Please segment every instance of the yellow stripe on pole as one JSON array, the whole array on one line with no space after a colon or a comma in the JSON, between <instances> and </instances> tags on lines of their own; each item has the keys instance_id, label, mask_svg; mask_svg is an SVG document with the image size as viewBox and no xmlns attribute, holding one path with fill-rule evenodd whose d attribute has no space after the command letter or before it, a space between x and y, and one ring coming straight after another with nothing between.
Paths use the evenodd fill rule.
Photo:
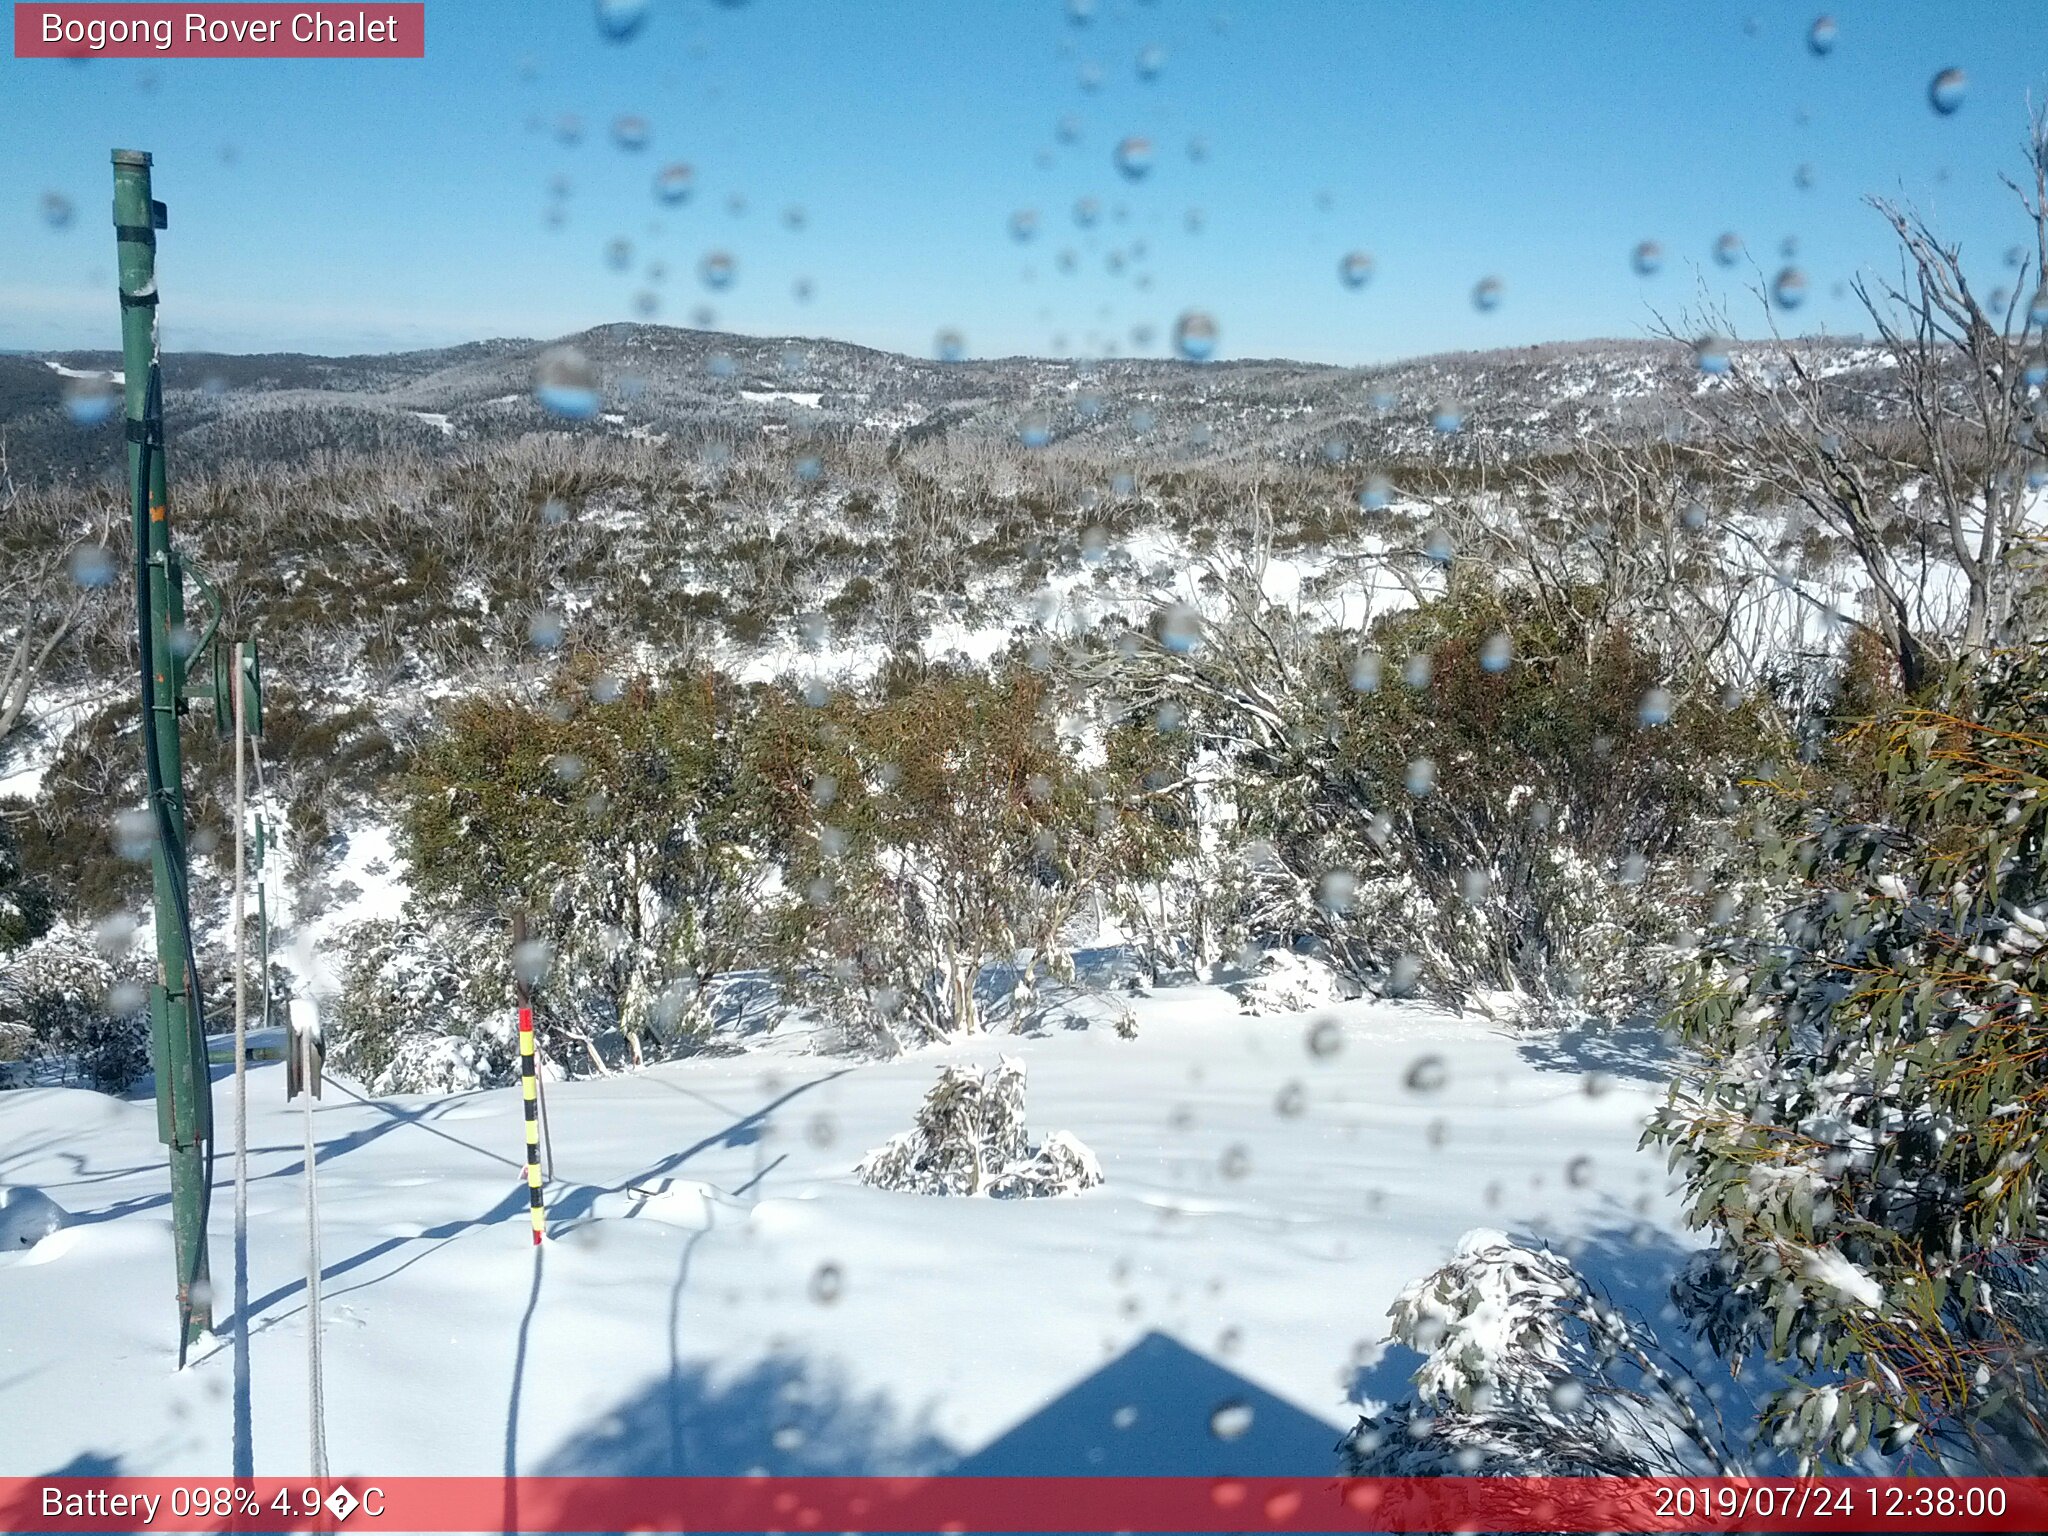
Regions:
<instances>
[{"instance_id":1,"label":"yellow stripe on pole","mask_svg":"<svg viewBox=\"0 0 2048 1536\"><path fill-rule=\"evenodd\" d=\"M540 1162L537 1116L537 1072L532 1011L529 1005L519 1009L518 1024L526 1142L526 1176L529 1193L533 1240L536 1247L544 1240L543 1178Z\"/></svg>"}]
</instances>

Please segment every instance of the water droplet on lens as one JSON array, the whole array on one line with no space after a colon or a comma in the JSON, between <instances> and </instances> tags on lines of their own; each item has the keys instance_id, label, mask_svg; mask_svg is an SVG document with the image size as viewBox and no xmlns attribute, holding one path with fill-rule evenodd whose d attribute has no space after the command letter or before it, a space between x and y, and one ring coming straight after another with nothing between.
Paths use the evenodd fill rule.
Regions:
<instances>
[{"instance_id":1,"label":"water droplet on lens","mask_svg":"<svg viewBox=\"0 0 2048 1536\"><path fill-rule=\"evenodd\" d=\"M81 378L73 377L64 379L63 402L67 416L73 424L81 428L95 427L110 419L115 412L120 398L110 378L98 375Z\"/></svg>"},{"instance_id":2,"label":"water droplet on lens","mask_svg":"<svg viewBox=\"0 0 2048 1536\"><path fill-rule=\"evenodd\" d=\"M1173 337L1175 349L1185 358L1204 362L1213 356L1218 342L1218 332L1214 320L1203 311L1191 310L1181 314L1175 322Z\"/></svg>"},{"instance_id":3,"label":"water droplet on lens","mask_svg":"<svg viewBox=\"0 0 2048 1536\"><path fill-rule=\"evenodd\" d=\"M606 263L615 270L623 271L630 265L632 256L632 246L630 240L620 237L609 242L605 251Z\"/></svg>"},{"instance_id":4,"label":"water droplet on lens","mask_svg":"<svg viewBox=\"0 0 2048 1536\"><path fill-rule=\"evenodd\" d=\"M1202 639L1202 627L1200 615L1192 606L1184 603L1177 603L1168 610L1161 620L1161 644L1176 654L1189 654L1200 647Z\"/></svg>"},{"instance_id":5,"label":"water droplet on lens","mask_svg":"<svg viewBox=\"0 0 2048 1536\"><path fill-rule=\"evenodd\" d=\"M115 848L120 857L131 862L143 862L150 858L157 839L157 827L153 817L147 809L130 809L119 814L115 820L112 833Z\"/></svg>"},{"instance_id":6,"label":"water droplet on lens","mask_svg":"<svg viewBox=\"0 0 2048 1536\"><path fill-rule=\"evenodd\" d=\"M1479 281L1474 287L1471 297L1474 308L1483 313L1491 312L1498 308L1504 295L1504 285L1500 279L1488 276Z\"/></svg>"},{"instance_id":7,"label":"water droplet on lens","mask_svg":"<svg viewBox=\"0 0 2048 1536\"><path fill-rule=\"evenodd\" d=\"M736 275L736 262L729 253L722 251L712 251L703 257L699 265L699 276L705 286L717 291L730 287Z\"/></svg>"},{"instance_id":8,"label":"water droplet on lens","mask_svg":"<svg viewBox=\"0 0 2048 1536\"><path fill-rule=\"evenodd\" d=\"M1166 60L1166 50L1157 43L1145 46L1139 53L1136 62L1136 69L1139 79L1150 82L1157 79L1163 70Z\"/></svg>"},{"instance_id":9,"label":"water droplet on lens","mask_svg":"<svg viewBox=\"0 0 2048 1536\"><path fill-rule=\"evenodd\" d=\"M1650 689L1642 699L1639 710L1639 719L1645 727L1654 727L1668 723L1672 717L1674 705L1672 696L1668 690L1659 687Z\"/></svg>"},{"instance_id":10,"label":"water droplet on lens","mask_svg":"<svg viewBox=\"0 0 2048 1536\"><path fill-rule=\"evenodd\" d=\"M596 0L595 10L597 25L602 36L613 43L621 43L631 40L643 27L650 11L650 0Z\"/></svg>"},{"instance_id":11,"label":"water droplet on lens","mask_svg":"<svg viewBox=\"0 0 2048 1536\"><path fill-rule=\"evenodd\" d=\"M531 616L528 626L528 639L530 644L539 649L550 650L561 646L565 631L565 622L561 614L550 610L539 610Z\"/></svg>"},{"instance_id":12,"label":"water droplet on lens","mask_svg":"<svg viewBox=\"0 0 2048 1536\"><path fill-rule=\"evenodd\" d=\"M812 1300L821 1305L834 1304L842 1294L844 1278L839 1266L828 1262L819 1266L811 1277L809 1292Z\"/></svg>"},{"instance_id":13,"label":"water droplet on lens","mask_svg":"<svg viewBox=\"0 0 2048 1536\"><path fill-rule=\"evenodd\" d=\"M1326 1060L1336 1055L1343 1047L1344 1039L1341 1027L1335 1019L1324 1018L1312 1022L1305 1037L1306 1048L1311 1057Z\"/></svg>"},{"instance_id":14,"label":"water droplet on lens","mask_svg":"<svg viewBox=\"0 0 2048 1536\"><path fill-rule=\"evenodd\" d=\"M1505 632L1500 632L1488 638L1480 649L1479 658L1482 669L1489 673L1499 673L1505 671L1511 663L1513 649L1511 637Z\"/></svg>"},{"instance_id":15,"label":"water droplet on lens","mask_svg":"<svg viewBox=\"0 0 2048 1536\"><path fill-rule=\"evenodd\" d=\"M1789 266L1780 270L1773 282L1771 295L1778 306L1788 310L1797 308L1804 302L1808 291L1808 282L1802 270Z\"/></svg>"},{"instance_id":16,"label":"water droplet on lens","mask_svg":"<svg viewBox=\"0 0 2048 1536\"><path fill-rule=\"evenodd\" d=\"M1130 136L1119 142L1114 153L1114 162L1119 172L1131 180L1143 179L1153 167L1155 155L1151 139L1141 136Z\"/></svg>"},{"instance_id":17,"label":"water droplet on lens","mask_svg":"<svg viewBox=\"0 0 2048 1536\"><path fill-rule=\"evenodd\" d=\"M1231 1399L1218 1404L1212 1410L1209 1417L1209 1431L1217 1440L1230 1441L1237 1440L1250 1430L1255 1419L1252 1405L1241 1400Z\"/></svg>"},{"instance_id":18,"label":"water droplet on lens","mask_svg":"<svg viewBox=\"0 0 2048 1536\"><path fill-rule=\"evenodd\" d=\"M1967 77L1960 68L1948 68L1939 72L1930 83L1928 93L1929 103L1938 114L1945 116L1954 114L1963 103L1967 92Z\"/></svg>"},{"instance_id":19,"label":"water droplet on lens","mask_svg":"<svg viewBox=\"0 0 2048 1536\"><path fill-rule=\"evenodd\" d=\"M1363 511L1382 511L1390 504L1393 494L1391 482L1383 475L1371 476L1359 492L1358 503Z\"/></svg>"},{"instance_id":20,"label":"water droplet on lens","mask_svg":"<svg viewBox=\"0 0 2048 1536\"><path fill-rule=\"evenodd\" d=\"M1408 1091L1421 1094L1433 1094L1442 1090L1448 1082L1448 1067L1443 1057L1432 1053L1418 1057L1409 1066L1404 1076L1404 1084Z\"/></svg>"},{"instance_id":21,"label":"water droplet on lens","mask_svg":"<svg viewBox=\"0 0 2048 1536\"><path fill-rule=\"evenodd\" d=\"M1721 235L1714 244L1713 255L1716 263L1724 267L1732 267L1739 261L1743 252L1743 244L1739 236L1732 232L1728 232Z\"/></svg>"},{"instance_id":22,"label":"water droplet on lens","mask_svg":"<svg viewBox=\"0 0 2048 1536\"><path fill-rule=\"evenodd\" d=\"M1727 374L1730 367L1729 345L1725 339L1712 335L1703 335L1694 341L1694 359L1696 367L1701 373L1718 376Z\"/></svg>"},{"instance_id":23,"label":"water droplet on lens","mask_svg":"<svg viewBox=\"0 0 2048 1536\"><path fill-rule=\"evenodd\" d=\"M1026 447L1039 448L1047 446L1052 439L1052 429L1049 419L1041 412L1033 412L1026 415L1020 422L1018 430L1019 439Z\"/></svg>"},{"instance_id":24,"label":"water droplet on lens","mask_svg":"<svg viewBox=\"0 0 2048 1536\"><path fill-rule=\"evenodd\" d=\"M663 203L673 205L686 201L694 189L694 169L690 164L678 161L669 163L656 173L653 184L657 198Z\"/></svg>"},{"instance_id":25,"label":"water droplet on lens","mask_svg":"<svg viewBox=\"0 0 2048 1536\"><path fill-rule=\"evenodd\" d=\"M1421 799L1431 793L1436 783L1436 766L1433 760L1427 757L1420 757L1409 763L1405 779L1405 787L1411 795Z\"/></svg>"},{"instance_id":26,"label":"water droplet on lens","mask_svg":"<svg viewBox=\"0 0 2048 1536\"><path fill-rule=\"evenodd\" d=\"M1234 1181L1243 1177L1250 1169L1250 1155L1248 1149L1241 1144L1234 1144L1224 1150L1219 1162L1219 1172L1224 1179Z\"/></svg>"},{"instance_id":27,"label":"water droplet on lens","mask_svg":"<svg viewBox=\"0 0 2048 1536\"><path fill-rule=\"evenodd\" d=\"M650 130L647 120L636 114L623 114L615 119L612 126L612 137L619 148L631 151L637 151L645 147L649 140Z\"/></svg>"},{"instance_id":28,"label":"water droplet on lens","mask_svg":"<svg viewBox=\"0 0 2048 1536\"><path fill-rule=\"evenodd\" d=\"M597 414L600 400L595 369L582 353L571 347L550 348L539 360L536 373L535 394L540 404L552 414L574 420L585 420Z\"/></svg>"},{"instance_id":29,"label":"water droplet on lens","mask_svg":"<svg viewBox=\"0 0 2048 1536\"><path fill-rule=\"evenodd\" d=\"M965 340L958 330L948 328L937 332L934 345L936 355L941 361L952 362L960 361L965 355Z\"/></svg>"},{"instance_id":30,"label":"water droplet on lens","mask_svg":"<svg viewBox=\"0 0 2048 1536\"><path fill-rule=\"evenodd\" d=\"M1823 15L1814 21L1809 30L1807 40L1809 49L1814 55L1824 57L1831 53L1836 45L1838 33L1837 24L1831 16Z\"/></svg>"},{"instance_id":31,"label":"water droplet on lens","mask_svg":"<svg viewBox=\"0 0 2048 1536\"><path fill-rule=\"evenodd\" d=\"M39 199L39 208L44 221L53 231L67 228L74 218L75 210L70 198L56 191L45 191Z\"/></svg>"},{"instance_id":32,"label":"water droplet on lens","mask_svg":"<svg viewBox=\"0 0 2048 1536\"><path fill-rule=\"evenodd\" d=\"M1632 254L1632 264L1637 274L1644 277L1655 276L1662 270L1664 254L1661 244L1655 241L1643 241L1636 246Z\"/></svg>"},{"instance_id":33,"label":"water droplet on lens","mask_svg":"<svg viewBox=\"0 0 2048 1536\"><path fill-rule=\"evenodd\" d=\"M524 941L514 947L512 957L515 974L530 987L539 987L546 979L552 967L552 948L546 940L536 938Z\"/></svg>"},{"instance_id":34,"label":"water droplet on lens","mask_svg":"<svg viewBox=\"0 0 2048 1536\"><path fill-rule=\"evenodd\" d=\"M1021 209L1014 212L1010 217L1008 225L1011 236L1020 243L1028 241L1036 235L1039 224L1039 217L1036 211L1031 209Z\"/></svg>"},{"instance_id":35,"label":"water droplet on lens","mask_svg":"<svg viewBox=\"0 0 2048 1536\"><path fill-rule=\"evenodd\" d=\"M1348 253L1339 261L1339 280L1347 287L1355 290L1364 287L1373 276L1375 265L1373 255L1361 250L1355 250Z\"/></svg>"},{"instance_id":36,"label":"water droplet on lens","mask_svg":"<svg viewBox=\"0 0 2048 1536\"><path fill-rule=\"evenodd\" d=\"M1306 1110L1306 1094L1303 1085L1298 1082L1289 1082L1282 1087L1275 1101L1275 1113L1282 1118L1291 1119L1300 1117Z\"/></svg>"}]
</instances>

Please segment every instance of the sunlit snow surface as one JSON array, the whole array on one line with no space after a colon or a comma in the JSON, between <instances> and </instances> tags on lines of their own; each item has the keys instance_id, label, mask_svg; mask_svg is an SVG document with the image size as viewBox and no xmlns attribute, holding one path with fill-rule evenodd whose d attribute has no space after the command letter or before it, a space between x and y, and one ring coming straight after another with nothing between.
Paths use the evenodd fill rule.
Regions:
<instances>
[{"instance_id":1,"label":"sunlit snow surface","mask_svg":"<svg viewBox=\"0 0 2048 1536\"><path fill-rule=\"evenodd\" d=\"M1685 1246L1659 1164L1635 1145L1655 1089L1628 1046L1600 1048L1597 1076L1586 1043L1516 1036L1416 1006L1353 1002L1327 1014L1242 1017L1222 990L1192 986L1134 1000L1138 1038L1060 1021L1030 1036L996 1034L877 1065L770 1050L547 1088L557 1180L549 1189L551 1238L537 1272L526 1215L518 1091L362 1102L335 1086L317 1109L329 1444L338 1474L472 1473L529 1472L846 1473L945 1468L996 1473L1328 1471L1357 1393L1382 1400L1402 1392L1414 1358L1373 1349L1394 1295L1480 1225L1570 1244L1584 1270L1657 1318L1667 1277ZM72 1089L9 1094L0 1124L0 1180L43 1189L72 1222L33 1248L0 1256L0 1390L8 1424L4 1471L36 1475L92 1458L128 1473L227 1472L235 1407L225 1339L174 1374L169 1210L153 1107ZM1107 1183L1079 1197L1013 1202L909 1196L857 1186L850 1170L863 1153L904 1127L943 1062L1023 1057L1033 1136L1068 1130L1100 1156ZM282 1070L266 1063L251 1072L253 1420L258 1473L305 1472L305 1329L298 1109L284 1106ZM231 1160L223 1143L213 1221L217 1314L232 1297ZM1213 1411L1230 1400L1253 1406L1252 1428L1227 1442L1209 1433ZM1340 1019L1342 1049L1311 1052L1311 1023ZM231 1097L217 1088L224 1138Z\"/></svg>"}]
</instances>

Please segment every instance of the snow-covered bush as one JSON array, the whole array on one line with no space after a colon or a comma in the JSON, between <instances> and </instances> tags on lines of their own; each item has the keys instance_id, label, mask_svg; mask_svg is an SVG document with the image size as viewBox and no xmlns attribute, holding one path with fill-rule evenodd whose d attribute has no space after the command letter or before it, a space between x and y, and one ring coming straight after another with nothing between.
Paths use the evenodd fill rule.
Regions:
<instances>
[{"instance_id":1,"label":"snow-covered bush","mask_svg":"<svg viewBox=\"0 0 2048 1536\"><path fill-rule=\"evenodd\" d=\"M867 1155L854 1170L864 1184L909 1193L1017 1198L1075 1193L1103 1183L1103 1174L1092 1152L1067 1132L1055 1132L1035 1149L1028 1144L1024 1105L1025 1065L1006 1056L984 1073L964 1064L947 1067L921 1104L914 1129L897 1135Z\"/></svg>"},{"instance_id":2,"label":"snow-covered bush","mask_svg":"<svg viewBox=\"0 0 2048 1536\"><path fill-rule=\"evenodd\" d=\"M1695 1380L1665 1353L1646 1324L1597 1294L1567 1259L1551 1250L1528 1248L1489 1228L1466 1233L1448 1264L1407 1286L1390 1309L1391 1338L1425 1356L1414 1375L1415 1397L1363 1418L1343 1443L1344 1458L1353 1475L1724 1475L1739 1470L1725 1449L1719 1421Z\"/></svg>"},{"instance_id":3,"label":"snow-covered bush","mask_svg":"<svg viewBox=\"0 0 2048 1536\"><path fill-rule=\"evenodd\" d=\"M517 1071L516 1024L510 993L510 958L503 934L411 914L400 919L365 922L343 929L334 946L342 958L342 985L327 1032L328 1065L355 1077L376 1093L446 1093L511 1081Z\"/></svg>"},{"instance_id":4,"label":"snow-covered bush","mask_svg":"<svg viewBox=\"0 0 2048 1536\"><path fill-rule=\"evenodd\" d=\"M1229 986L1243 1012L1256 1015L1307 1011L1358 996L1358 985L1319 956L1288 951L1261 951L1253 961L1248 976Z\"/></svg>"},{"instance_id":5,"label":"snow-covered bush","mask_svg":"<svg viewBox=\"0 0 2048 1536\"><path fill-rule=\"evenodd\" d=\"M0 1185L0 1253L31 1247L70 1222L69 1214L42 1190L28 1185Z\"/></svg>"},{"instance_id":6,"label":"snow-covered bush","mask_svg":"<svg viewBox=\"0 0 2048 1536\"><path fill-rule=\"evenodd\" d=\"M2048 1058L2042 1022L2048 987L2048 672L2038 648L1956 678L1938 703L1894 706L1850 731L1811 770L1785 769L1776 782L1786 809L1757 834L1782 883L1774 905L1711 936L1692 994L1673 1021L1699 1052L1650 1129L1686 1177L1692 1219L1717 1239L1678 1292L1723 1351L1798 1362L1808 1378L1774 1398L1766 1422L1809 1461L1845 1460L1865 1446L1904 1447L2018 1473L2048 1471L2048 1226L2044 1220L2043 1147L2048 1135Z\"/></svg>"},{"instance_id":7,"label":"snow-covered bush","mask_svg":"<svg viewBox=\"0 0 2048 1536\"><path fill-rule=\"evenodd\" d=\"M88 934L67 921L0 958L0 1063L15 1062L32 1075L82 1083L107 1092L120 1092L148 1069L148 1026L146 998L138 972L109 958Z\"/></svg>"}]
</instances>

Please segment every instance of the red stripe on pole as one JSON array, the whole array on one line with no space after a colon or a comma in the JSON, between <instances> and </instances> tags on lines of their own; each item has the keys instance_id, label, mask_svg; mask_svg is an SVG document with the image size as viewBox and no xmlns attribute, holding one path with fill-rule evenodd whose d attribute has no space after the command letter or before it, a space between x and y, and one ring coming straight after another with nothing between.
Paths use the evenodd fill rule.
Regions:
<instances>
[{"instance_id":1,"label":"red stripe on pole","mask_svg":"<svg viewBox=\"0 0 2048 1536\"><path fill-rule=\"evenodd\" d=\"M518 1027L521 1032L531 1034L533 1027L532 1008L522 1006L518 1012Z\"/></svg>"},{"instance_id":2,"label":"red stripe on pole","mask_svg":"<svg viewBox=\"0 0 2048 1536\"><path fill-rule=\"evenodd\" d=\"M2048 1479L1762 1479L1191 1477L913 1478L586 1478L366 1477L324 1479L0 1478L0 1531L153 1532L409 1531L438 1533L499 1531L511 1497L521 1532L641 1531L1090 1532L1600 1531L1669 1532L2039 1531L2048 1528Z\"/></svg>"},{"instance_id":3,"label":"red stripe on pole","mask_svg":"<svg viewBox=\"0 0 2048 1536\"><path fill-rule=\"evenodd\" d=\"M369 3L206 3L194 4L17 3L14 7L14 55L18 58L424 58L424 4L373 0Z\"/></svg>"}]
</instances>

